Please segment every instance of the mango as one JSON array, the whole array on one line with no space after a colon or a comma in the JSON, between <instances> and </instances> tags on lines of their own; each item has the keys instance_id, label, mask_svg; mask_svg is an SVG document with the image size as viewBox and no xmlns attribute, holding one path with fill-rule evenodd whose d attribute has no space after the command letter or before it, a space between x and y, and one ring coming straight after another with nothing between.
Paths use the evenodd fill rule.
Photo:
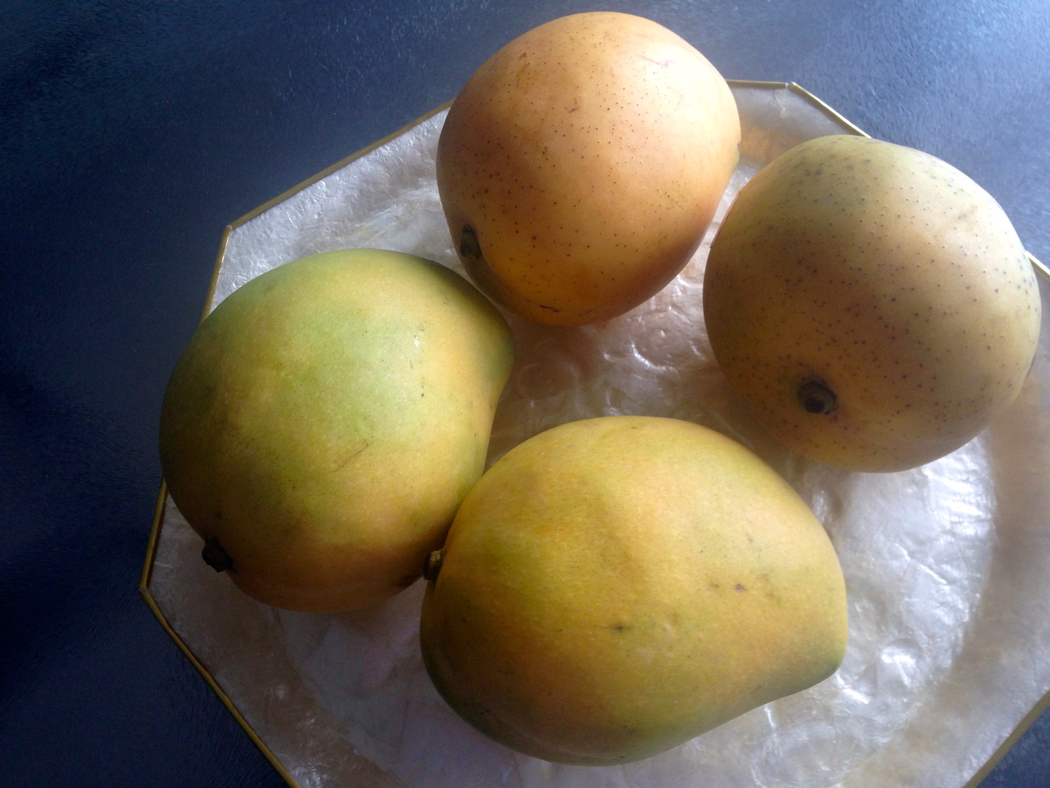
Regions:
<instances>
[{"instance_id":1,"label":"mango","mask_svg":"<svg viewBox=\"0 0 1050 788\"><path fill-rule=\"evenodd\" d=\"M704 277L703 312L714 356L736 392L770 433L788 448L829 465L857 471L883 472L905 470L940 458L967 443L1014 401L1033 363L1040 329L1041 305L1037 280L1024 248L1006 213L984 189L948 163L921 151L869 138L839 135L814 139L787 151L760 171L737 195L712 244Z\"/></svg>"},{"instance_id":2,"label":"mango","mask_svg":"<svg viewBox=\"0 0 1050 788\"><path fill-rule=\"evenodd\" d=\"M571 325L598 322L625 312L658 292L685 266L699 245L739 159L740 121L733 94L714 66L687 41L655 22L629 14L598 12L566 16L536 27L503 47L475 72L453 102L440 135L436 163L439 194L456 251L474 282L495 301L528 318L545 324Z\"/></svg>"},{"instance_id":3,"label":"mango","mask_svg":"<svg viewBox=\"0 0 1050 788\"><path fill-rule=\"evenodd\" d=\"M621 764L657 754L767 702L803 690L835 673L844 656L847 637L846 586L835 552L821 524L793 489L757 456L738 443L706 427L668 418L619 416L571 422L543 432L509 451L487 471L464 501L442 549L430 557L420 627L423 660L437 690L463 719L491 738L522 753L555 762L586 765Z\"/></svg>"},{"instance_id":4,"label":"mango","mask_svg":"<svg viewBox=\"0 0 1050 788\"><path fill-rule=\"evenodd\" d=\"M334 612L367 607L397 593L420 577L425 555L440 545L459 505L484 468L493 415L513 361L513 340L499 311L463 277L434 262L390 251L362 249L328 252L295 260L256 277L230 295L202 322L176 364L163 400L160 427L160 457L168 491L191 527L205 539L204 557L250 596L276 607L313 612Z\"/></svg>"}]
</instances>

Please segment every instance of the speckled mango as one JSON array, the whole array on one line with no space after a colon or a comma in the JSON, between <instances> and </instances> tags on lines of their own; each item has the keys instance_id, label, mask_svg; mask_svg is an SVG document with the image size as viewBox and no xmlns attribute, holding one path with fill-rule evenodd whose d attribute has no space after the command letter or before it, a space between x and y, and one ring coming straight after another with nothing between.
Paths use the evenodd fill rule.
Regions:
<instances>
[{"instance_id":1,"label":"speckled mango","mask_svg":"<svg viewBox=\"0 0 1050 788\"><path fill-rule=\"evenodd\" d=\"M1033 363L1040 328L1041 304L1036 278L1022 243L1002 208L974 181L941 159L917 150L868 138L840 135L818 138L790 149L760 171L739 193L714 239L704 275L703 312L714 356L734 388L772 435L792 450L833 466L860 471L900 471L930 462L966 444L1013 402Z\"/></svg>"},{"instance_id":2,"label":"speckled mango","mask_svg":"<svg viewBox=\"0 0 1050 788\"><path fill-rule=\"evenodd\" d=\"M515 447L489 469L466 498L428 575L419 630L424 663L437 689L458 714L483 733L510 748L545 760L582 765L616 765L655 755L765 703L807 688L835 673L844 656L848 631L845 583L832 543L818 520L791 487L752 452L714 430L676 419L620 416L571 422L544 432Z\"/></svg>"},{"instance_id":3,"label":"speckled mango","mask_svg":"<svg viewBox=\"0 0 1050 788\"><path fill-rule=\"evenodd\" d=\"M394 595L420 577L425 556L442 542L458 506L484 468L493 415L515 354L509 329L498 310L464 278L437 263L395 252L360 249L322 253L290 262L253 279L226 298L200 325L174 368L163 402L160 425L160 458L168 490L186 520L206 541L205 558L249 595L277 607L310 612L334 612L366 607Z\"/></svg>"},{"instance_id":4,"label":"speckled mango","mask_svg":"<svg viewBox=\"0 0 1050 788\"><path fill-rule=\"evenodd\" d=\"M598 12L563 17L537 27L503 47L475 72L452 104L439 139L436 164L439 193L455 247L472 280L493 299L525 317L548 324L573 325L596 322L621 314L657 293L685 266L699 245L739 159L740 123L735 101L727 83L707 59L686 41L655 22L629 14Z\"/></svg>"}]
</instances>

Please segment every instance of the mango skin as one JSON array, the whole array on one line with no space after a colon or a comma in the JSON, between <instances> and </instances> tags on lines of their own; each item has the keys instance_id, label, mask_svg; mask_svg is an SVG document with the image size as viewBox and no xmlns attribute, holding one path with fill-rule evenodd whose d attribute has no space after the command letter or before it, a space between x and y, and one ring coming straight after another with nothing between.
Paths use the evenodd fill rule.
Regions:
<instances>
[{"instance_id":1,"label":"mango skin","mask_svg":"<svg viewBox=\"0 0 1050 788\"><path fill-rule=\"evenodd\" d=\"M305 257L258 276L230 295L202 322L175 367L164 398L160 426L160 457L169 492L191 526L205 539L215 536L234 562L227 575L248 595L276 607L313 612L334 612L366 607L397 593L420 576L425 556L441 543L461 500L483 471L494 411L513 362L513 339L500 313L461 276L437 264L414 256L378 250L345 250Z\"/></svg>"},{"instance_id":2,"label":"mango skin","mask_svg":"<svg viewBox=\"0 0 1050 788\"><path fill-rule=\"evenodd\" d=\"M710 429L674 419L620 416L566 423L520 444L490 468L466 498L448 534L440 570L425 591L420 630L423 659L436 688L458 714L484 734L513 749L545 760L582 765L620 764L655 755L769 701L803 690L833 674L843 659L847 637L846 590L836 554L822 526L791 487L748 449Z\"/></svg>"},{"instance_id":3,"label":"mango skin","mask_svg":"<svg viewBox=\"0 0 1050 788\"><path fill-rule=\"evenodd\" d=\"M536 322L563 325L591 323L614 317L647 300L678 274L698 247L739 159L740 121L733 94L719 72L689 43L655 22L629 14L598 12L566 16L537 27L506 45L479 68L456 97L441 131L437 156L437 182L454 245L472 280L495 301Z\"/></svg>"},{"instance_id":4,"label":"mango skin","mask_svg":"<svg viewBox=\"0 0 1050 788\"><path fill-rule=\"evenodd\" d=\"M872 139L843 135L817 138L787 151L758 173L737 195L712 245L704 278L704 316L714 355L735 390L774 437L792 450L830 465L856 471L883 472L906 470L939 458L967 443L1014 401L1034 360L1040 328L1041 304L1036 278L1021 241L1003 210L986 191L954 167L924 152ZM808 413L800 402L799 387L813 380L835 392L836 407L828 413Z\"/></svg>"}]
</instances>

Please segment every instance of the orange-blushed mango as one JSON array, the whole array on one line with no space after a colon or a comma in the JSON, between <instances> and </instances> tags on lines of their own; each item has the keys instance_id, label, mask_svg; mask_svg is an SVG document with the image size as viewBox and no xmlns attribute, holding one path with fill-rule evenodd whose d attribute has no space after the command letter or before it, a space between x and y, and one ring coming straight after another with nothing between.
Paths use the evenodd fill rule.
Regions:
<instances>
[{"instance_id":1,"label":"orange-blushed mango","mask_svg":"<svg viewBox=\"0 0 1050 788\"><path fill-rule=\"evenodd\" d=\"M531 30L503 47L477 70L454 101L441 132L437 155L437 184L453 242L469 275L490 297L522 315L543 323L569 325L597 322L625 312L658 292L683 268L698 247L739 159L740 120L730 87L710 62L687 41L655 22L625 13L595 12L562 17Z\"/></svg>"}]
</instances>

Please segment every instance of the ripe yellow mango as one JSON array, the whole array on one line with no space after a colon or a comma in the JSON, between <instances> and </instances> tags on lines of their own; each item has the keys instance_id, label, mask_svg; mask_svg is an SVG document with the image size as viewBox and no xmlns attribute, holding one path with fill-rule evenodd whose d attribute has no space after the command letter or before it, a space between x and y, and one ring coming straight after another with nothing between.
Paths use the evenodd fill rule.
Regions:
<instances>
[{"instance_id":1,"label":"ripe yellow mango","mask_svg":"<svg viewBox=\"0 0 1050 788\"><path fill-rule=\"evenodd\" d=\"M837 557L825 530L792 488L748 449L712 430L680 420L621 416L572 422L544 432L511 450L487 471L465 500L449 532L443 551L432 554L420 625L421 653L435 686L455 711L480 731L507 746L544 760L587 765L619 764L657 754L771 700L800 691L832 675L843 659L847 635L846 592Z\"/></svg>"},{"instance_id":2,"label":"ripe yellow mango","mask_svg":"<svg viewBox=\"0 0 1050 788\"><path fill-rule=\"evenodd\" d=\"M924 152L872 139L838 134L811 140L784 153L756 175L737 195L712 245L704 278L703 312L714 355L732 385L760 421L788 448L831 465L859 471L897 471L929 462L962 446L1007 408L1019 392L1034 359L1040 329L1041 305L1036 277L1021 242L1004 211L984 189L954 167Z\"/></svg>"},{"instance_id":3,"label":"ripe yellow mango","mask_svg":"<svg viewBox=\"0 0 1050 788\"><path fill-rule=\"evenodd\" d=\"M597 322L625 312L658 292L684 267L700 243L739 159L740 121L733 94L719 72L689 43L655 22L628 14L599 12L567 16L539 26L506 45L480 67L454 101L441 132L437 154L437 184L453 242L469 275L490 297L522 315L543 323L569 325Z\"/></svg>"},{"instance_id":4,"label":"ripe yellow mango","mask_svg":"<svg viewBox=\"0 0 1050 788\"><path fill-rule=\"evenodd\" d=\"M206 540L205 558L248 594L275 607L330 613L364 607L391 596L420 577L425 556L441 543L458 506L484 468L493 415L514 358L510 332L500 313L462 277L438 264L411 255L366 249L329 252L287 263L252 280L229 296L202 322L175 367L162 404L159 451L168 491L191 526Z\"/></svg>"}]
</instances>

